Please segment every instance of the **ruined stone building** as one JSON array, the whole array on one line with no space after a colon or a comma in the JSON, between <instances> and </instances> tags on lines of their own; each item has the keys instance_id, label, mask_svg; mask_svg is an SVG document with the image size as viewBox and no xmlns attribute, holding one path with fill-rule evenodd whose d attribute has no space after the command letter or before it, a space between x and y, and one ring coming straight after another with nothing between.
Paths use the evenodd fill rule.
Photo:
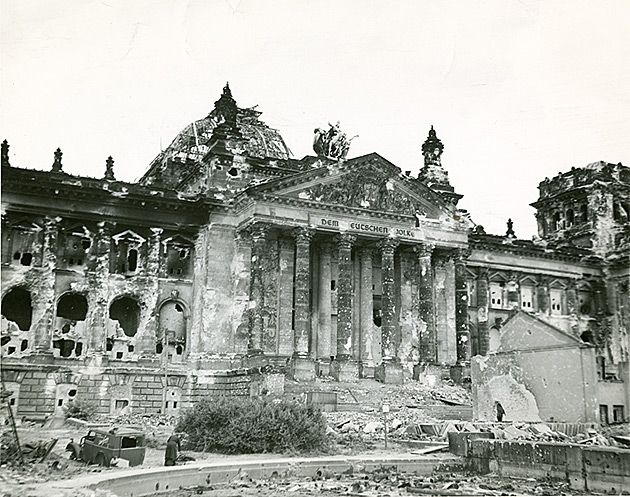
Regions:
<instances>
[{"instance_id":1,"label":"ruined stone building","mask_svg":"<svg viewBox=\"0 0 630 497\"><path fill-rule=\"evenodd\" d=\"M137 184L116 180L113 158L107 158L102 179L68 175L63 169L61 149L55 152L51 170L22 169L11 163L7 141L2 146L2 372L18 416L39 417L58 412L74 398L97 403L101 412L178 412L199 397L218 392L240 394L276 386L281 373L303 381L324 374L343 381L365 377L395 384L433 367L451 367L456 378L467 377L471 355L495 353L503 325L517 308L574 337L575 342L594 350L598 375L595 403L613 420L627 415L629 403L628 337L630 169L619 164L595 163L542 182L536 203L540 238L535 241L519 240L510 226L505 236L486 235L457 204L462 195L456 193L441 162L443 146L432 127L422 147L423 167L416 178L375 153L347 159L350 140L335 126L315 132L314 155L295 160L279 133L261 121L258 109L238 107L227 86L209 114L186 128L155 158Z\"/></svg>"}]
</instances>

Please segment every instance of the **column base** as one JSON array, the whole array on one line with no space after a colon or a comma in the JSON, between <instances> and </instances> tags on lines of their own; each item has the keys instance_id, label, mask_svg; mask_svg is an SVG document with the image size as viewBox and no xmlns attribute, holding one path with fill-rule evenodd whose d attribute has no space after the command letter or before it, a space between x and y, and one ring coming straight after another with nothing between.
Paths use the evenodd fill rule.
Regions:
<instances>
[{"instance_id":1,"label":"column base","mask_svg":"<svg viewBox=\"0 0 630 497\"><path fill-rule=\"evenodd\" d=\"M52 351L37 350L32 353L29 356L30 361L34 363L48 364L52 364L54 361L54 356Z\"/></svg>"},{"instance_id":2,"label":"column base","mask_svg":"<svg viewBox=\"0 0 630 497\"><path fill-rule=\"evenodd\" d=\"M459 364L450 367L450 376L453 381L458 384L462 384L466 382L470 382L470 377L471 373L470 370L470 366Z\"/></svg>"},{"instance_id":3,"label":"column base","mask_svg":"<svg viewBox=\"0 0 630 497\"><path fill-rule=\"evenodd\" d=\"M359 378L359 366L357 361L351 360L333 360L330 364L330 374L337 382L357 382Z\"/></svg>"},{"instance_id":4,"label":"column base","mask_svg":"<svg viewBox=\"0 0 630 497\"><path fill-rule=\"evenodd\" d=\"M103 368L108 366L109 362L109 356L102 352L94 353L87 356L85 365L88 367Z\"/></svg>"},{"instance_id":5,"label":"column base","mask_svg":"<svg viewBox=\"0 0 630 497\"><path fill-rule=\"evenodd\" d=\"M371 379L375 378L375 374L376 366L371 361L370 363L364 362L359 362L359 377L363 379Z\"/></svg>"},{"instance_id":6,"label":"column base","mask_svg":"<svg viewBox=\"0 0 630 497\"><path fill-rule=\"evenodd\" d=\"M316 371L315 361L313 359L306 357L295 356L291 359L290 372L291 378L297 381L311 381L315 379Z\"/></svg>"},{"instance_id":7,"label":"column base","mask_svg":"<svg viewBox=\"0 0 630 497\"><path fill-rule=\"evenodd\" d=\"M403 369L401 364L397 362L383 362L375 368L375 378L376 380L386 384L403 384L404 381L403 376Z\"/></svg>"},{"instance_id":8,"label":"column base","mask_svg":"<svg viewBox=\"0 0 630 497\"><path fill-rule=\"evenodd\" d=\"M316 374L318 377L325 376L330 376L331 372L330 363L331 365L331 363L330 359L318 359L316 363Z\"/></svg>"}]
</instances>

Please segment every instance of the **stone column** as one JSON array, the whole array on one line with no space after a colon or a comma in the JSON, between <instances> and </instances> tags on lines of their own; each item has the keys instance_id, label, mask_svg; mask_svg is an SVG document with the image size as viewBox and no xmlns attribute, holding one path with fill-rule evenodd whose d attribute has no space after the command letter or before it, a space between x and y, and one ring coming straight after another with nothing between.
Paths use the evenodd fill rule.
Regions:
<instances>
[{"instance_id":1,"label":"stone column","mask_svg":"<svg viewBox=\"0 0 630 497\"><path fill-rule=\"evenodd\" d=\"M395 304L394 263L394 253L399 241L387 237L380 242L381 256L382 294L382 322L381 326L382 336L382 362L375 371L375 378L384 383L402 383L402 367L397 359L398 339L395 328L395 317L396 313Z\"/></svg>"},{"instance_id":2,"label":"stone column","mask_svg":"<svg viewBox=\"0 0 630 497\"><path fill-rule=\"evenodd\" d=\"M294 303L294 316L295 348L292 371L295 380L312 380L315 376L315 369L314 362L308 357L309 351L310 319L310 300L311 278L310 255L310 243L314 233L312 229L306 228L299 228L294 231L296 241Z\"/></svg>"},{"instance_id":3,"label":"stone column","mask_svg":"<svg viewBox=\"0 0 630 497\"><path fill-rule=\"evenodd\" d=\"M280 355L291 356L295 351L295 344L293 324L294 273L295 256L295 245L293 240L282 238L279 242L279 269L278 282L279 286L278 291L278 351Z\"/></svg>"},{"instance_id":4,"label":"stone column","mask_svg":"<svg viewBox=\"0 0 630 497\"><path fill-rule=\"evenodd\" d=\"M55 271L57 263L57 253L58 223L60 219L46 217L44 225L42 271L47 276L41 279L41 284L37 286L32 296L33 300L33 318L34 323L33 342L33 349L35 354L48 356L52 354L52 333L55 305Z\"/></svg>"},{"instance_id":5,"label":"stone column","mask_svg":"<svg viewBox=\"0 0 630 497\"><path fill-rule=\"evenodd\" d=\"M353 280L351 254L351 250L356 237L352 235L343 233L337 237L338 263L338 280L337 337L336 357L331 366L331 375L339 381L355 381L358 377L358 364L352 360L352 294L353 290L352 286Z\"/></svg>"},{"instance_id":6,"label":"stone column","mask_svg":"<svg viewBox=\"0 0 630 497\"><path fill-rule=\"evenodd\" d=\"M489 334L488 311L488 291L489 289L488 268L480 268L477 283L477 295L478 317L479 350L479 355L487 355L489 348Z\"/></svg>"},{"instance_id":7,"label":"stone column","mask_svg":"<svg viewBox=\"0 0 630 497\"><path fill-rule=\"evenodd\" d=\"M331 356L335 354L331 349L331 270L331 244L327 242L322 242L319 246L320 250L319 259L319 292L318 296L319 306L319 333L317 343L317 359L328 363Z\"/></svg>"},{"instance_id":8,"label":"stone column","mask_svg":"<svg viewBox=\"0 0 630 497\"><path fill-rule=\"evenodd\" d=\"M456 330L457 352L457 363L461 364L465 362L469 359L469 346L468 313L467 276L465 262L465 255L463 249L456 252L455 262L455 308Z\"/></svg>"},{"instance_id":9,"label":"stone column","mask_svg":"<svg viewBox=\"0 0 630 497\"><path fill-rule=\"evenodd\" d=\"M262 259L264 255L268 226L264 224L261 223L253 225L250 229L252 243L252 247L250 273L251 277L250 284L250 292L249 305L250 309L248 351L248 355L259 355L263 354L263 320L261 311L263 306L263 287L262 280L263 278Z\"/></svg>"},{"instance_id":10,"label":"stone column","mask_svg":"<svg viewBox=\"0 0 630 497\"><path fill-rule=\"evenodd\" d=\"M436 337L434 315L434 299L433 276L432 257L433 245L429 244L425 244L414 247L418 257L418 289L419 297L418 310L420 321L420 361L426 363L435 363L437 359L437 354Z\"/></svg>"},{"instance_id":11,"label":"stone column","mask_svg":"<svg viewBox=\"0 0 630 497\"><path fill-rule=\"evenodd\" d=\"M360 355L360 370L362 378L373 378L376 364L373 352L375 339L373 317L373 295L372 248L363 247L360 251L360 320L361 332Z\"/></svg>"}]
</instances>

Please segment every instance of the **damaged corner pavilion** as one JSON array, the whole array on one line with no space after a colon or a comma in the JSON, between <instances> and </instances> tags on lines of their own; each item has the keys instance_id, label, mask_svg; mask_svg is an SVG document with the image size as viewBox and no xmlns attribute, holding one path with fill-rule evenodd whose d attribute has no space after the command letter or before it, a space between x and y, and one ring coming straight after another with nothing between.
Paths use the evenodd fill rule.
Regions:
<instances>
[{"instance_id":1,"label":"damaged corner pavilion","mask_svg":"<svg viewBox=\"0 0 630 497\"><path fill-rule=\"evenodd\" d=\"M138 183L116 181L114 159L106 159L103 179L70 175L64 171L61 150L56 150L50 171L24 169L11 164L8 142L2 144L2 372L16 414L33 419L59 413L72 399L90 399L103 414L127 412L175 414L199 398L216 392L244 395L263 389L282 390L284 374L303 382L323 374L344 382L370 378L396 384L444 367L456 380L469 376L471 356L509 362L509 388L498 387L490 365L472 380L484 383L476 412L492 417L494 402L503 403L507 420L520 416L505 396L514 391L527 398L539 417L561 421L563 410L554 408L553 395L541 396L539 384L545 381L548 389L563 389L559 371L549 367L534 375L524 374L523 356L561 335L587 364L582 370L589 385L588 405L576 407L582 421L620 421L629 413L630 379L628 366L630 213L630 168L600 161L541 181L536 207L540 238L534 241L517 239L510 221L506 235L489 235L456 205L462 196L456 193L442 164L443 144L432 127L419 152L420 174L415 178L376 153L348 158L350 139L336 126L315 130L314 155L295 160L278 131L264 124L257 109L238 107L227 85L207 116L187 126L149 166ZM518 310L531 320L512 317Z\"/></svg>"}]
</instances>

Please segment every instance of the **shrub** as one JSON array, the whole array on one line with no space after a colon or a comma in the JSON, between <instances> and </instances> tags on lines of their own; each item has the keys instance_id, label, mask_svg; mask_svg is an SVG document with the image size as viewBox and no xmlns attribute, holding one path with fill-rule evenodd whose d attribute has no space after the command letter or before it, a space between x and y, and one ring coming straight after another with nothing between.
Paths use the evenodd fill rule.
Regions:
<instances>
[{"instance_id":1,"label":"shrub","mask_svg":"<svg viewBox=\"0 0 630 497\"><path fill-rule=\"evenodd\" d=\"M202 400L183 414L175 431L186 433L185 444L188 449L223 453L308 452L325 450L328 446L325 418L317 407L299 404L294 402L230 397L222 397Z\"/></svg>"},{"instance_id":2,"label":"shrub","mask_svg":"<svg viewBox=\"0 0 630 497\"><path fill-rule=\"evenodd\" d=\"M65 408L65 418L73 418L83 420L88 420L93 419L97 412L97 406L90 402L78 400L75 400L68 403Z\"/></svg>"}]
</instances>

